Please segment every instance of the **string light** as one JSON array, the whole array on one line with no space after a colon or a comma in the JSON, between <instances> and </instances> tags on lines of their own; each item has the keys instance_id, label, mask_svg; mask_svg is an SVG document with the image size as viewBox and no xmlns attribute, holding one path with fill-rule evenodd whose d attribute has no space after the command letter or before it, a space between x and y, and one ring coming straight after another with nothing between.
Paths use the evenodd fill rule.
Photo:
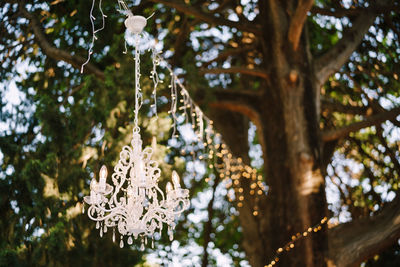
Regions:
<instances>
[{"instance_id":1,"label":"string light","mask_svg":"<svg viewBox=\"0 0 400 267\"><path fill-rule=\"evenodd\" d=\"M157 117L157 110L156 91L158 83L162 83L157 72L157 66L163 64L169 72L171 77L171 107L169 112L173 120L173 127L172 138L178 137L177 132L177 111L181 111L186 123L190 123L197 137L199 143L199 147L203 147L203 154L197 158L207 160L209 168L218 172L220 176L227 184L227 189L231 188L240 189L235 197L238 208L242 207L244 198L243 189L239 178L244 177L253 181L259 180L259 183L251 183L251 188L250 193L254 198L257 204L259 196L266 192L266 188L262 181L262 176L257 174L257 170L243 163L242 158L234 158L229 148L222 139L220 134L213 129L213 121L206 116L201 110L199 106L193 101L188 92L165 60L160 56L161 52L157 52L154 43L150 49L152 53L153 67L150 77L153 81L153 89L152 96L155 102L151 105L154 109L155 116ZM83 71L83 67L90 61L90 56L93 52L94 41L97 39L96 35L100 30L104 29L104 20L105 16L101 8L101 0L99 4L103 22L102 27L96 30L94 27L94 18L92 14L95 3L95 0L93 0L90 16L93 36L89 51L88 59L82 66L81 71ZM124 0L117 0L120 12L128 17L133 15ZM253 215L258 216L257 205L256 203L253 208ZM195 150L194 147L189 153L195 161ZM182 154L186 154L186 150L182 149ZM142 96L138 91L140 101ZM177 99L180 93L182 99ZM212 180L208 177L207 181ZM231 182L226 181L231 180Z\"/></svg>"},{"instance_id":2,"label":"string light","mask_svg":"<svg viewBox=\"0 0 400 267\"><path fill-rule=\"evenodd\" d=\"M153 90L152 94L154 101L153 108L156 118L158 118L157 109L157 100L156 91L159 81L159 76L157 72L157 66L160 64L159 59L159 54L155 48L154 45L151 49L152 53L153 69L152 69L150 77L153 81Z\"/></svg>"},{"instance_id":3,"label":"string light","mask_svg":"<svg viewBox=\"0 0 400 267\"><path fill-rule=\"evenodd\" d=\"M171 71L171 83L169 86L171 89L171 107L169 113L171 114L173 122L172 126L173 130L172 134L172 138L174 138L178 137L176 133L177 127L177 115L176 117L178 95L177 92L176 84L176 80L175 76Z\"/></svg>"},{"instance_id":4,"label":"string light","mask_svg":"<svg viewBox=\"0 0 400 267\"><path fill-rule=\"evenodd\" d=\"M124 248L124 239L126 235L128 245L132 244L134 239L141 238L141 250L143 250L149 236L152 240L156 231L161 234L164 223L167 225L170 242L173 238L173 231L176 225L175 219L190 206L189 191L181 188L178 174L173 170L172 175L173 186L169 181L166 186L166 194L159 188L158 184L161 173L157 161L152 160L153 150L150 146L143 149L138 119L139 111L143 102L140 84L140 58L139 41L140 35L147 22L146 18L129 13L128 17L125 21L125 25L129 32L135 35L135 94L134 125L131 146L123 146L119 160L115 166L112 176L112 185L106 182L107 174L107 169L104 165L100 171L98 183L94 176L90 184L90 195L83 198L89 206L87 213L89 218L96 221L96 229L99 229L101 238L108 228L113 228L113 239L115 243L115 227L120 235L120 247ZM91 12L91 20L94 19L92 13L94 1ZM93 28L93 35L97 32ZM157 80L154 87L156 91ZM155 141L151 144L155 147ZM82 71L85 64L82 65ZM176 96L176 87L174 93Z\"/></svg>"},{"instance_id":5,"label":"string light","mask_svg":"<svg viewBox=\"0 0 400 267\"><path fill-rule=\"evenodd\" d=\"M263 267L271 267L275 265L279 260L280 254L281 254L285 251L289 251L295 247L295 242L304 237L306 237L314 232L315 233L321 230L323 225L327 223L328 219L327 217L324 217L319 223L311 227L307 228L308 229L302 232L299 232L292 236L290 241L284 245L284 246L277 249L269 264L268 264Z\"/></svg>"},{"instance_id":6,"label":"string light","mask_svg":"<svg viewBox=\"0 0 400 267\"><path fill-rule=\"evenodd\" d=\"M95 29L94 21L97 19L93 16L93 10L95 5L95 1L97 0L93 0L92 3L92 5L90 11L90 16L89 14L92 30L92 39L90 45L89 44L88 55L87 60L82 64L81 69L81 73L83 73L84 67L86 65L89 63L91 56L93 53L94 42L98 39L96 35L96 33L97 33L104 29L105 25L105 18L107 17L103 12L101 5L102 4L102 0L99 1L99 9L101 13L102 22L102 26L98 29Z\"/></svg>"},{"instance_id":7,"label":"string light","mask_svg":"<svg viewBox=\"0 0 400 267\"><path fill-rule=\"evenodd\" d=\"M168 65L169 64L165 64L170 72L171 78L171 108L169 112L173 120L173 129L172 138L178 137L176 133L177 122L177 109L178 103L182 104L178 110L183 111L182 115L185 119L186 123L189 123L189 114L192 128L197 136L197 141L203 145L205 157L200 154L199 159L208 159L210 169L215 169L226 183L226 189L233 188L237 198L237 208L243 207L244 195L244 190L240 182L240 178L244 177L253 181L250 185L250 189L249 194L254 196L255 202L253 209L253 216L259 216L258 206L259 196L265 193L266 189L261 175L257 175L257 170L243 163L242 158L234 158L229 148L220 137L220 134L213 129L213 121L203 114L200 108L191 98L188 92ZM273 267L279 260L279 256L285 251L289 251L294 248L296 241L314 232L315 233L322 229L322 225L328 221L325 216L318 224L309 228L305 231L292 236L291 241L276 250L276 254L266 267ZM159 78L157 71L157 66L162 62L166 63L154 47L151 48L153 63L153 67L150 77L153 81L153 90L152 94L154 101L152 105L156 118L157 116L157 105L156 90L159 82L162 83ZM96 33L104 29L106 16L103 12L101 6L101 0L99 2L99 7L102 18L102 25L99 29L95 30L93 11L96 0L93 0L90 12L90 19L92 27L92 40L89 47L87 60L82 64L81 71L83 73L84 66L88 63L93 52L94 42L97 38ZM138 123L137 118L138 112L142 102L142 95L138 83L140 76L140 70L136 68L135 86L137 90L135 100L135 126ZM133 15L123 0L118 0L120 11L128 16ZM95 228L100 229L100 236L107 232L107 227L116 225L108 222L101 226L98 220ZM123 247L122 235L129 235L135 231L126 230L121 232L121 243ZM170 196L171 192L176 192L171 189L171 184L167 184L167 201ZM97 199L89 199L87 196L86 202L90 204L96 204ZM107 171L102 169L100 172L100 177L105 178ZM139 62L139 56L137 48L134 61ZM195 157L194 147L190 152L194 163ZM182 211L188 206L188 202L185 198ZM182 98L178 100L178 93L177 84L179 87ZM95 214L92 211L94 206L89 207L89 215ZM142 235L142 249L143 247L143 239L146 244L148 240ZM221 140L213 143L213 136ZM175 178L174 183L176 188L180 189ZM113 228L113 241L115 241L115 228ZM228 195L228 201L233 202L233 199ZM169 227L169 235L172 236L172 229ZM204 182L209 182L210 178L206 177ZM106 182L100 179L100 186ZM128 244L132 244L132 240L128 238ZM138 37L135 41L138 48ZM105 200L97 201L101 204ZM182 149L182 155L186 151ZM125 42L125 52L127 51ZM204 132L206 136L204 141ZM98 194L96 190L92 191ZM217 163L221 160L221 164ZM98 187L97 183L94 187Z\"/></svg>"}]
</instances>

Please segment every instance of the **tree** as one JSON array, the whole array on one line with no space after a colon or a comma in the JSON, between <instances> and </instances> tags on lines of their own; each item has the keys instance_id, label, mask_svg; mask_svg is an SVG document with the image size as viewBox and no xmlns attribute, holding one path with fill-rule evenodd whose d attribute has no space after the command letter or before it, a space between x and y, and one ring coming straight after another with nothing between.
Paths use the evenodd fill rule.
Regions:
<instances>
[{"instance_id":1,"label":"tree","mask_svg":"<svg viewBox=\"0 0 400 267\"><path fill-rule=\"evenodd\" d=\"M184 71L182 75L193 97L207 112L235 156L250 165L248 134L249 120L257 127L257 141L262 146L264 182L268 185L268 193L259 195L257 214L253 209L256 199L246 178L240 177L244 199L237 208L242 234L241 245L251 266L263 266L269 263L276 253L295 233L302 232L331 214L337 216L344 208L350 213L348 222L330 226L298 242L288 255L279 258L280 266L350 266L358 264L394 244L400 236L398 183L400 168L397 130L399 125L398 116L400 32L399 1L309 1L305 0L269 1L186 1L152 0L132 8L135 14L149 15L156 9L156 19L149 22L150 32L156 37L166 28L169 34L163 39L165 48L173 52L167 60ZM89 19L85 13L90 4L79 1L54 1L49 4L7 0L2 12L1 44L4 51L1 74L3 81L15 75L15 63L24 59L36 69L18 81L19 88L26 94L26 101L13 113L2 113L2 119L17 122L1 136L3 167L2 192L11 192L10 199L16 201L21 214L5 198L0 202L8 220L30 220L16 223L17 230L11 225L1 224L1 232L19 233L16 241L12 234L2 247L10 248L33 243L21 237L31 236L38 225L47 224L46 229L64 229L52 210L49 216L45 208L54 204L65 219L84 186L83 182L97 166L100 157L109 162L115 159L124 136L118 129L127 130L131 114L127 110L127 103L133 103L129 77L131 61L121 55L124 29L112 3L105 3L103 8L108 16L106 27L95 44L95 56L86 68L84 79L78 72L86 58L81 42L88 39ZM208 207L209 221L203 229L202 244L206 247L213 237L213 197ZM328 207L326 188L334 188L339 195L339 208ZM89 145L97 149L94 154L86 159L81 157ZM50 190L46 181L54 182L55 193ZM42 199L38 191L55 196ZM201 190L205 185L195 184L191 190ZM105 142L97 140L103 129ZM207 266L208 256L205 252L203 263ZM397 192L392 201L389 197L390 192ZM33 103L37 110L26 111ZM226 250L232 244L222 244ZM9 255L18 252L11 248ZM66 220L67 225L75 221Z\"/></svg>"}]
</instances>

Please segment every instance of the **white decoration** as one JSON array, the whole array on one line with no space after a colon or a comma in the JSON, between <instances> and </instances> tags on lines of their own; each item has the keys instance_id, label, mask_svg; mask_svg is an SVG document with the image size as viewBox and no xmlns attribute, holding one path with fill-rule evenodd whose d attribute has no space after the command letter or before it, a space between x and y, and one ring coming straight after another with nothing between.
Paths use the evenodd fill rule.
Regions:
<instances>
[{"instance_id":1,"label":"white decoration","mask_svg":"<svg viewBox=\"0 0 400 267\"><path fill-rule=\"evenodd\" d=\"M174 236L172 231L175 227L175 219L189 207L189 190L181 188L178 174L173 170L172 179L174 187L168 181L166 189L166 197L158 185L161 172L156 161L152 160L153 149L149 147L142 149L142 143L138 121L138 115L142 102L142 97L140 85L140 66L139 35L146 23L146 18L134 15L128 12L128 17L125 22L128 30L135 34L135 100L133 137L130 146L124 146L120 154L120 158L114 169L112 176L112 185L107 183L107 168L103 165L99 174L99 182L93 178L90 185L90 195L84 197L84 202L90 205L88 209L88 217L96 222L96 229L100 229L100 237L107 232L107 228L113 227L113 239L115 243L115 227L121 235L120 248L124 248L124 236L127 236L128 246L133 243L132 237L136 239L141 238L141 250L144 250L144 245L147 241L147 236L152 238L156 231L162 232L164 222L168 227L168 234L171 242ZM156 76L154 91L158 81ZM156 75L154 67L152 75ZM124 3L119 1L124 8ZM152 56L158 56L154 52ZM153 63L158 61L153 59Z\"/></svg>"},{"instance_id":2,"label":"white decoration","mask_svg":"<svg viewBox=\"0 0 400 267\"><path fill-rule=\"evenodd\" d=\"M100 236L103 236L103 229L99 222L104 223L104 229L111 227L116 227L122 236L128 236L128 244L132 244L132 237L136 239L139 237L143 240L148 236L153 238L154 232L163 230L163 222L168 225L168 234L172 240L173 236L172 230L175 228L175 219L185 210L189 207L189 190L181 188L178 175L174 170L172 174L172 180L174 187L168 182L166 188L166 199L163 192L159 187L158 183L161 173L157 162L151 159L153 151L151 147L142 148L142 141L139 132L139 128L135 127L133 131L133 137L131 142L131 146L124 146L120 154L120 158L114 169L112 176L112 181L113 185L106 183L98 183L93 179L91 183L91 187L90 196L85 196L84 201L89 204L88 213L89 218L97 222L96 229L100 229ZM104 178L107 173L105 166L102 166L100 173L100 179ZM123 247L123 242L121 237L121 247ZM140 247L144 249L144 244Z\"/></svg>"}]
</instances>

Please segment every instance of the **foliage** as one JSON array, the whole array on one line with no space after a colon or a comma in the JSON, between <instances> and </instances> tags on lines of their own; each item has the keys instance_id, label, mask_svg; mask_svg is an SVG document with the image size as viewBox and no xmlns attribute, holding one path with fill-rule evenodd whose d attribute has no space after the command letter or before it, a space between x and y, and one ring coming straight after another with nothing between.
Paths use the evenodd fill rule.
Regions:
<instances>
[{"instance_id":1,"label":"foliage","mask_svg":"<svg viewBox=\"0 0 400 267\"><path fill-rule=\"evenodd\" d=\"M120 249L110 239L110 234L100 240L91 221L81 214L81 203L83 195L88 193L89 182L103 163L111 167L116 161L121 147L129 142L133 115L133 56L123 54L125 30L122 15L116 11L116 1L104 1L103 9L107 16L105 29L98 34L91 63L104 72L104 80L92 75L81 75L78 68L63 61L56 60L44 52L20 6L24 6L40 23L46 39L59 50L84 57L91 37L89 15L90 1L31 1L27 3L7 0L0 10L1 25L0 30L1 93L0 112L2 132L0 136L1 162L0 185L0 207L2 219L0 225L0 266L133 265L142 263L146 260L136 247ZM140 6L132 7L133 12L148 17L156 10L155 18L149 19L147 29L151 36L160 37L166 58L181 74L193 98L213 117L218 111L209 108L208 104L219 99L219 92L260 91L264 83L261 78L239 73L210 74L206 71L212 68L246 67L252 70L270 67L263 56L263 44L259 36L222 25L206 24L195 16L158 3L163 1L142 1ZM190 189L194 205L179 222L173 246L164 234L156 243L156 253L163 261L171 261L174 253L200 264L204 245L211 252L209 262L216 265L219 253L224 254L235 267L243 264L245 260L242 235L237 207L226 199L227 191L223 182L214 188L212 183L205 182L204 177L216 178L218 174L205 163L196 162L204 168L204 173L193 175L190 168L194 163L192 155L180 153L183 148L190 147L197 152L200 148L188 143L182 138L171 148L168 111L169 107L168 73L164 72L164 83L159 85L159 117L156 123L151 117L150 104L143 105L141 121L144 143L150 144L153 136L157 136L157 150L164 176L161 182L163 187L173 168L184 174L185 185ZM377 17L373 25L349 60L321 89L321 130L329 130L361 121L366 117L398 106L400 84L399 45L400 13L387 11ZM353 133L347 138L327 143L326 149L335 152L326 159L324 173L326 177L329 206L332 216L343 221L366 217L378 212L385 203L392 200L398 191L400 170L399 155L398 121L394 119ZM311 55L316 57L322 55L338 42L356 15L328 16L313 12L306 21ZM259 23L258 1L184 1L186 6L211 13L218 9L219 17ZM328 10L340 10L349 5L355 9L368 8L369 1L319 1L314 6ZM376 260L369 260L365 266L398 265L398 245L382 253ZM151 99L152 84L150 78L143 74L142 81L145 99ZM142 57L142 73L150 73L151 64L148 53ZM210 235L210 244L205 244L206 224L210 219L213 230ZM20 101L7 103L11 91L21 97ZM209 217L207 206L214 195L213 216ZM259 145L261 138L257 133L250 146ZM260 166L259 173L263 172L267 166ZM179 242L180 251L173 250ZM100 16L96 7L95 16Z\"/></svg>"}]
</instances>

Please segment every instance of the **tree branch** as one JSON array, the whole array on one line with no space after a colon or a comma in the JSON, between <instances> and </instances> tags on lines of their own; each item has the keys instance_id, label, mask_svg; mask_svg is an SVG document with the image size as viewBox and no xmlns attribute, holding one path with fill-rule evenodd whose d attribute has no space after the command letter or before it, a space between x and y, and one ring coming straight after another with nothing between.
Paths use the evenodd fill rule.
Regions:
<instances>
[{"instance_id":1,"label":"tree branch","mask_svg":"<svg viewBox=\"0 0 400 267\"><path fill-rule=\"evenodd\" d=\"M352 132L355 132L363 128L369 127L375 125L381 124L387 120L394 120L400 113L400 106L387 111L374 115L368 117L363 121L358 122L345 126L341 128L329 131L323 132L322 139L324 142L336 140L345 137Z\"/></svg>"},{"instance_id":2,"label":"tree branch","mask_svg":"<svg viewBox=\"0 0 400 267\"><path fill-rule=\"evenodd\" d=\"M301 34L305 21L307 17L307 14L310 10L314 2L314 0L299 0L298 3L297 7L293 16L290 23L288 34L288 39L292 46L293 50L297 50Z\"/></svg>"},{"instance_id":3,"label":"tree branch","mask_svg":"<svg viewBox=\"0 0 400 267\"><path fill-rule=\"evenodd\" d=\"M337 8L333 9L329 8L323 8L315 6L311 8L310 12L313 14L318 14L328 16L338 17L339 18L347 16L355 16L360 14L364 12L373 12L377 14L385 14L389 13L393 11L400 12L400 6L392 5L374 5L376 6L365 8L352 8L348 9L346 8Z\"/></svg>"},{"instance_id":4,"label":"tree branch","mask_svg":"<svg viewBox=\"0 0 400 267\"><path fill-rule=\"evenodd\" d=\"M198 72L201 74L214 74L229 73L236 74L234 73L239 73L252 76L260 77L264 79L268 79L268 76L266 70L258 69L252 69L241 67L233 67L229 68L217 68L207 69L203 69Z\"/></svg>"},{"instance_id":5,"label":"tree branch","mask_svg":"<svg viewBox=\"0 0 400 267\"><path fill-rule=\"evenodd\" d=\"M77 55L73 55L63 50L57 48L52 45L47 39L40 24L37 19L32 13L28 12L22 3L20 3L20 10L24 17L28 19L36 40L39 46L46 55L51 58L55 60L60 60L70 64L75 68L80 69L82 64L87 60ZM85 67L85 72L87 73L94 74L98 79L104 80L105 77L103 71L102 71L92 64L88 63Z\"/></svg>"},{"instance_id":6,"label":"tree branch","mask_svg":"<svg viewBox=\"0 0 400 267\"><path fill-rule=\"evenodd\" d=\"M335 100L331 99L327 99L323 98L321 101L322 110L326 109L332 112L338 112L347 114L360 115L364 115L370 111L370 109L366 107L347 105L345 105Z\"/></svg>"},{"instance_id":7,"label":"tree branch","mask_svg":"<svg viewBox=\"0 0 400 267\"><path fill-rule=\"evenodd\" d=\"M212 13L217 13L222 11L226 8L228 4L231 4L231 0L222 0L224 1L220 4L219 5L216 9L209 11Z\"/></svg>"},{"instance_id":8,"label":"tree branch","mask_svg":"<svg viewBox=\"0 0 400 267\"><path fill-rule=\"evenodd\" d=\"M347 61L351 55L360 43L370 27L373 23L376 16L376 14L372 12L366 11L358 16L353 22L353 26L349 29L343 32L343 37L329 50L324 54L315 60L314 67L316 71L316 76L318 83L318 87L322 86L328 78L342 67Z\"/></svg>"},{"instance_id":9,"label":"tree branch","mask_svg":"<svg viewBox=\"0 0 400 267\"><path fill-rule=\"evenodd\" d=\"M211 14L206 13L196 8L186 5L181 4L177 1L167 0L150 0L150 1L163 4L170 7L174 8L179 11L192 16L196 17L201 20L212 25L225 25L229 27L236 28L241 31L251 32L255 34L259 35L261 34L261 30L260 26L252 23L244 22L237 22L222 18L223 17L217 17Z\"/></svg>"},{"instance_id":10,"label":"tree branch","mask_svg":"<svg viewBox=\"0 0 400 267\"><path fill-rule=\"evenodd\" d=\"M400 236L400 196L397 196L393 201L383 208L381 212L374 216L357 220L343 224L337 226L328 230L329 249L328 256L337 267L346 266L355 266L364 260L390 245L395 243Z\"/></svg>"},{"instance_id":11,"label":"tree branch","mask_svg":"<svg viewBox=\"0 0 400 267\"><path fill-rule=\"evenodd\" d=\"M211 63L221 61L226 59L230 56L243 53L251 50L255 48L253 45L251 46L246 46L235 49L230 49L219 53L217 57L209 61L203 63L203 66L204 68L210 65Z\"/></svg>"},{"instance_id":12,"label":"tree branch","mask_svg":"<svg viewBox=\"0 0 400 267\"><path fill-rule=\"evenodd\" d=\"M363 12L365 12L365 9L359 8L349 8L351 9L343 8L334 8L336 9L328 8L323 8L316 6L315 6L311 8L310 12L315 15L316 14L328 16L331 16L340 18L346 16L351 16L358 15Z\"/></svg>"}]
</instances>

